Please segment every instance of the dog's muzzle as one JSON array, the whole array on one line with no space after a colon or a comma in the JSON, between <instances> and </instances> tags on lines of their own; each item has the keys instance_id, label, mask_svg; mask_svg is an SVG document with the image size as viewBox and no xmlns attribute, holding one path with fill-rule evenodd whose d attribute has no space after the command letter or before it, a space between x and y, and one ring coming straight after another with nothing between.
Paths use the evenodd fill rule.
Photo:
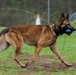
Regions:
<instances>
[{"instance_id":1,"label":"dog's muzzle","mask_svg":"<svg viewBox=\"0 0 76 75\"><path fill-rule=\"evenodd\" d=\"M73 27L72 29L66 29L65 32L67 35L70 35L74 30L75 32L76 28Z\"/></svg>"},{"instance_id":2,"label":"dog's muzzle","mask_svg":"<svg viewBox=\"0 0 76 75\"><path fill-rule=\"evenodd\" d=\"M75 31L76 29L76 28L73 28L72 31Z\"/></svg>"}]
</instances>

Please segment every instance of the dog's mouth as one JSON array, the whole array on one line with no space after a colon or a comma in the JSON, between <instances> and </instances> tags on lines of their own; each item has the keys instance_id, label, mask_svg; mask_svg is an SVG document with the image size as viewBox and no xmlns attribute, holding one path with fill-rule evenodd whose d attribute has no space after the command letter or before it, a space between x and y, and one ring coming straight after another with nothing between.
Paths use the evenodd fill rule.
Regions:
<instances>
[{"instance_id":1,"label":"dog's mouth","mask_svg":"<svg viewBox=\"0 0 76 75\"><path fill-rule=\"evenodd\" d=\"M72 27L71 29L67 28L65 29L65 33L70 36L72 32L76 30L76 28Z\"/></svg>"}]
</instances>

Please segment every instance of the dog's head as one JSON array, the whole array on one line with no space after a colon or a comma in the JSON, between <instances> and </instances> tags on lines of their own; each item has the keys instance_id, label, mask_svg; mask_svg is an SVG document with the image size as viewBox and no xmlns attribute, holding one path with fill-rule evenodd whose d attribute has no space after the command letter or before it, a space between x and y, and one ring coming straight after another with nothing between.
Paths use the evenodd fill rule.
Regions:
<instances>
[{"instance_id":1,"label":"dog's head","mask_svg":"<svg viewBox=\"0 0 76 75\"><path fill-rule=\"evenodd\" d=\"M65 34L70 35L74 30L75 32L76 28L73 27L69 21L69 17L68 13L66 17L63 12L60 17L59 24L59 28L60 34L67 33Z\"/></svg>"}]
</instances>

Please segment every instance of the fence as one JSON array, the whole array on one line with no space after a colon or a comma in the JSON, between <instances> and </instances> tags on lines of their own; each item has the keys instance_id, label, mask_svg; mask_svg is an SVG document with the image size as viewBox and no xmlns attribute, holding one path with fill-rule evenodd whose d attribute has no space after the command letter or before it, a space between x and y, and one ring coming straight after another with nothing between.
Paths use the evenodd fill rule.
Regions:
<instances>
[{"instance_id":1,"label":"fence","mask_svg":"<svg viewBox=\"0 0 76 75\"><path fill-rule=\"evenodd\" d=\"M23 23L28 24L35 24L36 16L39 12L39 15L40 13L41 19L42 24L46 24L47 26L48 22L48 19L47 21L48 17L47 18L48 14L48 4L47 0L0 0L0 25L3 26L10 26L20 24L25 24ZM58 0L54 1L55 0L50 0L50 10L51 14L50 12L51 21L50 19L51 23L58 19L60 14L63 12L65 13L69 13L71 15L74 11L75 13L75 0L70 0L72 1L68 0L67 1L65 0L60 0L62 1ZM70 11L71 9L71 13Z\"/></svg>"}]
</instances>

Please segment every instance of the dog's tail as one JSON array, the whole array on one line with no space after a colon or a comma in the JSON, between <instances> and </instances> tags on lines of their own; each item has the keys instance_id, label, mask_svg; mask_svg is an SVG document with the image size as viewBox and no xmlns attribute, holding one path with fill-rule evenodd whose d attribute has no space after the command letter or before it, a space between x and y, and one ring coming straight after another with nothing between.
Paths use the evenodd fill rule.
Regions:
<instances>
[{"instance_id":1,"label":"dog's tail","mask_svg":"<svg viewBox=\"0 0 76 75\"><path fill-rule=\"evenodd\" d=\"M7 28L5 29L0 32L0 36L8 32L9 30L9 28Z\"/></svg>"},{"instance_id":2,"label":"dog's tail","mask_svg":"<svg viewBox=\"0 0 76 75\"><path fill-rule=\"evenodd\" d=\"M7 28L3 30L0 32L0 52L1 52L10 46L9 42L7 42L5 37L4 34L6 34L9 30L9 28Z\"/></svg>"}]
</instances>

